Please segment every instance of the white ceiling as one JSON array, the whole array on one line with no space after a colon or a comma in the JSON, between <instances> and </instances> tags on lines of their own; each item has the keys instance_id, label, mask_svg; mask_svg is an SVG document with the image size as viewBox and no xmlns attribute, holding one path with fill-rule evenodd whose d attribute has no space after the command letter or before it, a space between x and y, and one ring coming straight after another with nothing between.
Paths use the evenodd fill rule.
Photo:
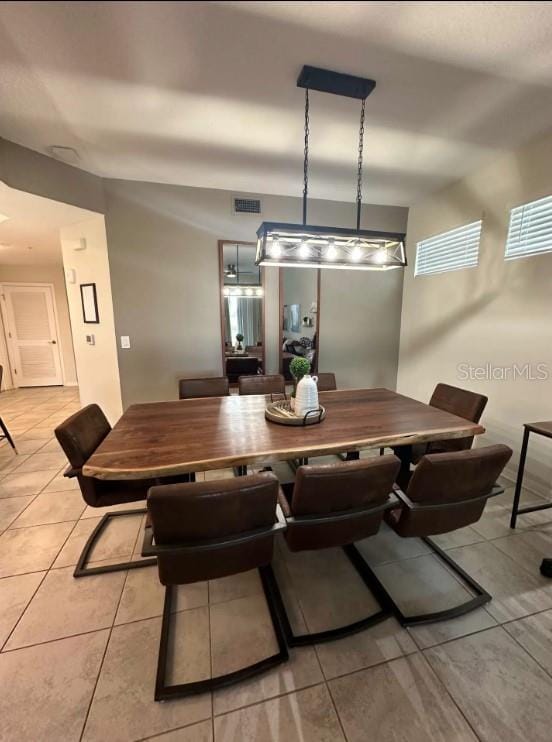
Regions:
<instances>
[{"instance_id":1,"label":"white ceiling","mask_svg":"<svg viewBox=\"0 0 552 742\"><path fill-rule=\"evenodd\" d=\"M552 2L4 2L0 4L0 135L42 152L50 145L74 146L80 156L80 166L100 175L253 192L297 195L301 193L303 92L294 85L304 63L375 78L378 86L367 102L364 193L367 202L407 205L501 153L550 128L552 120ZM311 107L312 196L345 200L354 199L358 102L313 92Z\"/></svg>"},{"instance_id":2,"label":"white ceiling","mask_svg":"<svg viewBox=\"0 0 552 742\"><path fill-rule=\"evenodd\" d=\"M92 212L31 194L12 189L0 182L0 214L9 218L0 221L0 265L33 265L62 264L59 229L92 216Z\"/></svg>"}]
</instances>

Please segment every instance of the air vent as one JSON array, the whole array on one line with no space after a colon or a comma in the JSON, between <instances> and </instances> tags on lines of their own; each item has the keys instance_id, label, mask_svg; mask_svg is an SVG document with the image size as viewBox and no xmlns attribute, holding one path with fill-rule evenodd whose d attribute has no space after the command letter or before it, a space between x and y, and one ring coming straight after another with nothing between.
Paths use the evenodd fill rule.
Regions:
<instances>
[{"instance_id":1,"label":"air vent","mask_svg":"<svg viewBox=\"0 0 552 742\"><path fill-rule=\"evenodd\" d=\"M236 214L261 214L261 199L237 198L233 198L233 212Z\"/></svg>"}]
</instances>

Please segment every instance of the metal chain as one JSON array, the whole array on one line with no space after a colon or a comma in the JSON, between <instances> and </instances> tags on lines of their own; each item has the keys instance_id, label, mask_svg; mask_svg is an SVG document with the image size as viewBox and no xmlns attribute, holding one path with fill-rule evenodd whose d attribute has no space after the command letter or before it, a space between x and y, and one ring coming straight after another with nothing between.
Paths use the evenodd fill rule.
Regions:
<instances>
[{"instance_id":1,"label":"metal chain","mask_svg":"<svg viewBox=\"0 0 552 742\"><path fill-rule=\"evenodd\" d=\"M365 107L366 99L362 99L360 119L359 137L358 158L357 185L357 232L360 228L361 211L362 197L362 175L363 155L364 133Z\"/></svg>"},{"instance_id":2,"label":"metal chain","mask_svg":"<svg viewBox=\"0 0 552 742\"><path fill-rule=\"evenodd\" d=\"M304 135L304 177L303 200L303 224L306 225L307 213L308 176L309 141L309 91L307 87L305 90L305 112Z\"/></svg>"}]
</instances>

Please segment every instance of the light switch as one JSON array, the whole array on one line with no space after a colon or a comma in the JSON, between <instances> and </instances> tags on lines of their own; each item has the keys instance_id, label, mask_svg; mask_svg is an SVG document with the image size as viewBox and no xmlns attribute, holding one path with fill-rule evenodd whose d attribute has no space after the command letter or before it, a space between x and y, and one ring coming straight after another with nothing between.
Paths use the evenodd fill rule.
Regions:
<instances>
[{"instance_id":1,"label":"light switch","mask_svg":"<svg viewBox=\"0 0 552 742\"><path fill-rule=\"evenodd\" d=\"M130 347L130 337L128 336L121 336L121 348L124 349L129 349Z\"/></svg>"},{"instance_id":2,"label":"light switch","mask_svg":"<svg viewBox=\"0 0 552 742\"><path fill-rule=\"evenodd\" d=\"M87 344L91 345L95 345L95 338L94 334L88 334L84 337L86 337L86 340Z\"/></svg>"}]
</instances>

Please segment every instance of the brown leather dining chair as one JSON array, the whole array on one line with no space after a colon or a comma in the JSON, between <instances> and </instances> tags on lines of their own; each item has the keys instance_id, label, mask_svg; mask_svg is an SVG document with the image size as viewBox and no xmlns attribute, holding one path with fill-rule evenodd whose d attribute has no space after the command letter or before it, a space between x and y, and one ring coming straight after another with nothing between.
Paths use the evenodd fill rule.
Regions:
<instances>
[{"instance_id":1,"label":"brown leather dining chair","mask_svg":"<svg viewBox=\"0 0 552 742\"><path fill-rule=\"evenodd\" d=\"M295 635L292 630L281 594L278 593L278 605L288 645L295 646L330 640L357 632L390 616L389 604L386 595L372 579L371 574L353 542L366 538L378 532L385 511L399 504L392 492L393 484L401 463L394 455L384 457L332 464L300 466L297 470L295 482L282 486L279 501L286 520L287 528L284 534L288 548L293 552L341 547L369 589L374 593L374 585L381 610L372 615L348 625L316 633Z\"/></svg>"},{"instance_id":2,"label":"brown leather dining chair","mask_svg":"<svg viewBox=\"0 0 552 742\"><path fill-rule=\"evenodd\" d=\"M318 382L317 384L319 392L332 391L337 390L336 378L334 372L323 372L318 374Z\"/></svg>"},{"instance_id":3,"label":"brown leather dining chair","mask_svg":"<svg viewBox=\"0 0 552 742\"><path fill-rule=\"evenodd\" d=\"M229 396L229 379L225 377L211 377L188 379L179 379L179 399L201 398Z\"/></svg>"},{"instance_id":4,"label":"brown leather dining chair","mask_svg":"<svg viewBox=\"0 0 552 742\"><path fill-rule=\"evenodd\" d=\"M166 588L158 660L155 700L159 701L211 690L250 678L287 660L288 652L276 608L274 578L268 566L272 559L275 535L286 527L283 517L277 518L278 479L271 473L261 473L238 478L150 488L147 503L149 522L145 530L143 554L157 557L159 580ZM278 646L278 652L249 666L218 677L180 684L166 685L166 674L170 642L169 631L171 612L176 586L229 576L254 569L259 572Z\"/></svg>"},{"instance_id":5,"label":"brown leather dining chair","mask_svg":"<svg viewBox=\"0 0 552 742\"><path fill-rule=\"evenodd\" d=\"M283 376L279 374L271 375L239 376L238 385L240 395L254 395L285 394L285 381Z\"/></svg>"},{"instance_id":6,"label":"brown leather dining chair","mask_svg":"<svg viewBox=\"0 0 552 742\"><path fill-rule=\"evenodd\" d=\"M152 485L161 483L159 479L129 480L102 480L82 475L82 467L106 437L112 428L100 407L96 404L90 404L69 417L55 429L55 435L69 462L69 466L63 475L70 478L76 477L84 500L90 507L103 507L146 500L148 490ZM90 575L144 567L155 563L156 559L149 559L88 567L87 564L94 547L102 533L112 519L127 516L141 516L146 512L145 508L105 513L87 540L74 571L74 578Z\"/></svg>"},{"instance_id":7,"label":"brown leather dining chair","mask_svg":"<svg viewBox=\"0 0 552 742\"><path fill-rule=\"evenodd\" d=\"M445 564L465 582L476 595L463 604L449 609L417 615L405 616L392 598L395 614L403 626L408 626L455 618L477 608L491 600L491 596L444 551L428 537L451 532L477 522L481 518L488 499L505 492L496 482L512 455L512 449L504 445L494 445L477 449L424 455L412 475L405 493L397 488L395 492L401 503L401 507L387 512L384 519L400 537L420 537ZM386 589L379 583L381 589Z\"/></svg>"}]
</instances>

